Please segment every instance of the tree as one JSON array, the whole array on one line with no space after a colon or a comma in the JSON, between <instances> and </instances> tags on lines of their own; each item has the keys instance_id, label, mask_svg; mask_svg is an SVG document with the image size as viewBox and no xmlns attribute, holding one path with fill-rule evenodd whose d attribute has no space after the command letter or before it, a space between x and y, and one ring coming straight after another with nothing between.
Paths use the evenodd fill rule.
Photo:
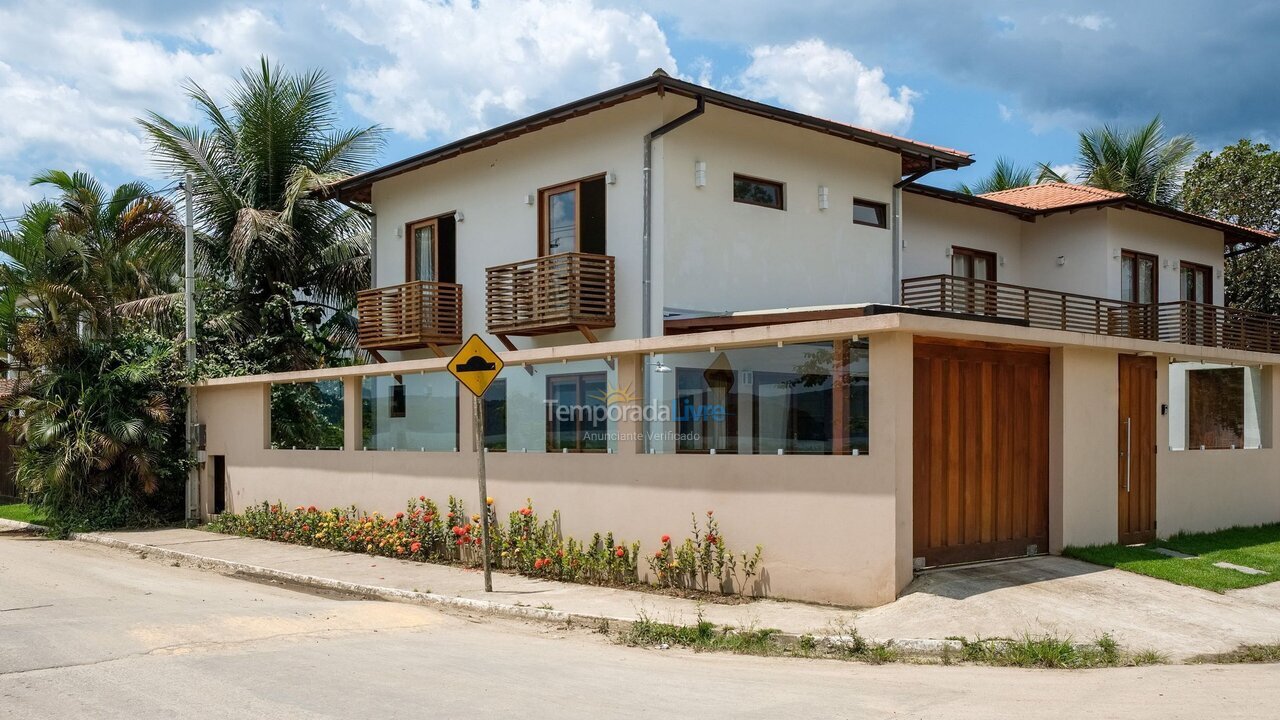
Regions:
<instances>
[{"instance_id":1,"label":"tree","mask_svg":"<svg viewBox=\"0 0 1280 720\"><path fill-rule=\"evenodd\" d=\"M1131 130L1121 130L1108 125L1080 132L1077 163L1083 184L1107 190L1126 193L1141 200L1166 205L1176 205L1183 172L1195 148L1195 141L1188 135L1167 136L1162 122L1158 116L1147 124ZM1039 181L1068 182L1065 178L1046 164L1041 163Z\"/></svg>"},{"instance_id":2,"label":"tree","mask_svg":"<svg viewBox=\"0 0 1280 720\"><path fill-rule=\"evenodd\" d=\"M957 191L965 194L978 195L1035 184L1037 180L1036 168L1018 166L1012 159L1002 156L997 158L990 174L971 186L963 183L957 186Z\"/></svg>"},{"instance_id":3,"label":"tree","mask_svg":"<svg viewBox=\"0 0 1280 720\"><path fill-rule=\"evenodd\" d=\"M228 305L215 311L226 333L247 340L303 324L321 328L334 350L354 347L354 322L351 316L356 291L369 285L368 218L325 197L322 187L368 168L382 145L382 131L376 127L338 129L332 84L322 72L287 74L263 57L257 70L243 70L224 107L193 81L185 89L202 114L204 125L182 126L154 113L139 121L150 139L155 159L177 179L191 172L203 270L213 291L226 299ZM258 358L260 371L306 368L323 361L312 344L298 340L276 344L271 355ZM202 352L219 353L225 346L202 345Z\"/></svg>"},{"instance_id":4,"label":"tree","mask_svg":"<svg viewBox=\"0 0 1280 720\"><path fill-rule=\"evenodd\" d=\"M0 343L23 376L2 410L11 411L6 424L15 437L18 481L31 493L55 527L65 529L153 521L166 516L165 489L180 488L186 460L180 422L174 423L173 405L182 401L178 343L143 328L138 310L176 285L176 249L181 237L171 204L139 183L124 184L109 192L89 174L49 171L32 182L53 184L61 192L57 202L41 202L27 207L13 232L0 232L0 250L11 258L0 266Z\"/></svg>"},{"instance_id":5,"label":"tree","mask_svg":"<svg viewBox=\"0 0 1280 720\"><path fill-rule=\"evenodd\" d=\"M1186 174L1182 194L1184 208L1188 211L1245 226L1272 232L1280 231L1280 154L1265 144L1241 140L1215 153L1201 153ZM1280 253L1274 244L1227 259L1225 270L1225 293L1227 305L1272 314L1280 314Z\"/></svg>"}]
</instances>

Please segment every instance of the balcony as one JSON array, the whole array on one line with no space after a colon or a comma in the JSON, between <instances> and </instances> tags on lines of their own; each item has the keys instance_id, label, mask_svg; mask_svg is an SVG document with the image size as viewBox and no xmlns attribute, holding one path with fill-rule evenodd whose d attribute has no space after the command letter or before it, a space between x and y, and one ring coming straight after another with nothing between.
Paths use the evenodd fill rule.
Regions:
<instances>
[{"instance_id":1,"label":"balcony","mask_svg":"<svg viewBox=\"0 0 1280 720\"><path fill-rule=\"evenodd\" d=\"M461 342L462 326L462 286L457 284L425 281L414 281L397 285L361 291L357 294L358 336L360 348L367 350L405 350L456 344Z\"/></svg>"},{"instance_id":2,"label":"balcony","mask_svg":"<svg viewBox=\"0 0 1280 720\"><path fill-rule=\"evenodd\" d=\"M488 268L486 311L488 332L500 336L514 335L531 336L577 330L594 342L593 329L614 327L615 323L615 260L612 256L578 252L557 254Z\"/></svg>"},{"instance_id":3,"label":"balcony","mask_svg":"<svg viewBox=\"0 0 1280 720\"><path fill-rule=\"evenodd\" d=\"M1250 351L1280 353L1280 317L1238 309L1180 301L1149 305L947 275L935 275L904 280L902 284L902 304L915 308L1019 321L1033 327Z\"/></svg>"}]
</instances>

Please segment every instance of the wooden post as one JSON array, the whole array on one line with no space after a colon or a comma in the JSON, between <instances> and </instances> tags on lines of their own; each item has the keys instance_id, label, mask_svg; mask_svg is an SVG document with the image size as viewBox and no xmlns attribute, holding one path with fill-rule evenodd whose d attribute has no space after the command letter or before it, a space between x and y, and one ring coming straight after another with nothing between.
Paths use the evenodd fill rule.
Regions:
<instances>
[{"instance_id":1,"label":"wooden post","mask_svg":"<svg viewBox=\"0 0 1280 720\"><path fill-rule=\"evenodd\" d=\"M847 393L850 379L846 368L850 357L850 341L846 339L837 339L833 341L832 380L833 421L832 426L832 454L841 455L849 451L849 410Z\"/></svg>"}]
</instances>

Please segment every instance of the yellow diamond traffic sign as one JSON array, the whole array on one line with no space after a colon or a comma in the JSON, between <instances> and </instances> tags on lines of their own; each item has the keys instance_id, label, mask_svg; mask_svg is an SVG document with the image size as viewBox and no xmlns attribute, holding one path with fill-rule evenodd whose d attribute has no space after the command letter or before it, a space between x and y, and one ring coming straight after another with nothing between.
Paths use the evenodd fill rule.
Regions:
<instances>
[{"instance_id":1,"label":"yellow diamond traffic sign","mask_svg":"<svg viewBox=\"0 0 1280 720\"><path fill-rule=\"evenodd\" d=\"M449 362L448 369L458 380L477 397L481 397L492 382L502 371L504 364L500 357L477 335L473 334Z\"/></svg>"}]
</instances>

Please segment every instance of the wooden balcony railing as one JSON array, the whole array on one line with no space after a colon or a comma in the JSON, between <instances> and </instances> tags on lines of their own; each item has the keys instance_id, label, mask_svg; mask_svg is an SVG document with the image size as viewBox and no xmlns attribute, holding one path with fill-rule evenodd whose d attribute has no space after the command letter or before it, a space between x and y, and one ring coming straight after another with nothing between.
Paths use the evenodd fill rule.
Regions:
<instances>
[{"instance_id":1,"label":"wooden balcony railing","mask_svg":"<svg viewBox=\"0 0 1280 720\"><path fill-rule=\"evenodd\" d=\"M358 336L360 346L367 350L403 350L461 343L462 327L462 286L457 284L425 281L414 281L397 285L361 291L357 294Z\"/></svg>"},{"instance_id":2,"label":"wooden balcony railing","mask_svg":"<svg viewBox=\"0 0 1280 720\"><path fill-rule=\"evenodd\" d=\"M615 326L615 260L612 256L588 253L562 253L529 260L487 268L486 314L488 331L496 335L538 335L581 329L591 339L590 329Z\"/></svg>"},{"instance_id":3,"label":"wooden balcony railing","mask_svg":"<svg viewBox=\"0 0 1280 720\"><path fill-rule=\"evenodd\" d=\"M1158 331L1161 340L1197 345L1273 353L1280 353L1280 317L1251 311L1184 301L1161 303L1158 307Z\"/></svg>"},{"instance_id":4,"label":"wooden balcony railing","mask_svg":"<svg viewBox=\"0 0 1280 720\"><path fill-rule=\"evenodd\" d=\"M1181 301L1150 305L947 275L905 279L902 284L903 305L924 309L1022 321L1034 327L1225 348L1280 353L1280 318L1260 313Z\"/></svg>"}]
</instances>

